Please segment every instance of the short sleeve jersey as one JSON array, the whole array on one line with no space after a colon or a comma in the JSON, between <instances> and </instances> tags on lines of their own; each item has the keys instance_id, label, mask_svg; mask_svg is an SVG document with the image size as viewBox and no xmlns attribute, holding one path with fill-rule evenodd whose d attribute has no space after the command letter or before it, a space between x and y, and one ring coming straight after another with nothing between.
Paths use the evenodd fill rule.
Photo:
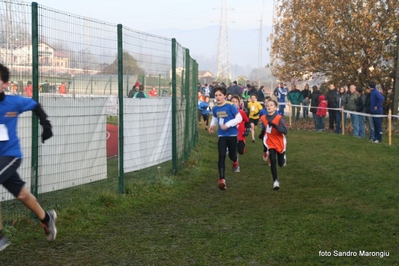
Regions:
<instances>
[{"instance_id":1,"label":"short sleeve jersey","mask_svg":"<svg viewBox=\"0 0 399 266\"><path fill-rule=\"evenodd\" d=\"M236 126L235 127L231 127L226 130L221 130L220 126L225 124L229 121L235 118L235 117L239 112L236 107L232 104L228 102L226 102L222 105L217 105L212 108L212 111L213 117L217 117L219 126L218 131L218 136L220 137L237 136L238 132L238 130Z\"/></svg>"},{"instance_id":2,"label":"short sleeve jersey","mask_svg":"<svg viewBox=\"0 0 399 266\"><path fill-rule=\"evenodd\" d=\"M252 119L259 119L259 113L263 108L261 104L259 102L255 101L256 102L248 102L249 118ZM257 114L258 112L258 115L254 115Z\"/></svg>"}]
</instances>

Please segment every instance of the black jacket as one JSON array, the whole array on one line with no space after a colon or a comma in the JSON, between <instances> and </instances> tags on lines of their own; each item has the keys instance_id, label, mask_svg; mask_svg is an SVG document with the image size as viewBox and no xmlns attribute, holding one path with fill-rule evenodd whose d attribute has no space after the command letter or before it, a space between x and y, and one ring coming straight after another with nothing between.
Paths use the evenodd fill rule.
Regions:
<instances>
[{"instance_id":1,"label":"black jacket","mask_svg":"<svg viewBox=\"0 0 399 266\"><path fill-rule=\"evenodd\" d=\"M366 96L363 94L362 94L357 98L356 103L356 112L365 112Z\"/></svg>"},{"instance_id":2,"label":"black jacket","mask_svg":"<svg viewBox=\"0 0 399 266\"><path fill-rule=\"evenodd\" d=\"M310 97L311 102L311 106L310 110L312 113L316 113L317 112L317 108L319 104L319 97L321 94L322 93L318 90L314 90L316 91L313 91Z\"/></svg>"},{"instance_id":3,"label":"black jacket","mask_svg":"<svg viewBox=\"0 0 399 266\"><path fill-rule=\"evenodd\" d=\"M337 104L336 100L337 96L337 89L333 89L328 91L326 99L328 103L328 107L331 108L337 108Z\"/></svg>"},{"instance_id":4,"label":"black jacket","mask_svg":"<svg viewBox=\"0 0 399 266\"><path fill-rule=\"evenodd\" d=\"M257 92L257 100L258 102L262 102L262 104L266 95L264 94L263 90L259 89Z\"/></svg>"}]
</instances>

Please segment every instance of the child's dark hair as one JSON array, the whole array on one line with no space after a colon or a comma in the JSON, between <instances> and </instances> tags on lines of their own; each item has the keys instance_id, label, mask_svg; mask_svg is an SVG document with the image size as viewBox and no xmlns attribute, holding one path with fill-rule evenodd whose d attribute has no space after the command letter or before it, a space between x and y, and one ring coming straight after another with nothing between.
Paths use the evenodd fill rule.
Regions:
<instances>
[{"instance_id":1,"label":"child's dark hair","mask_svg":"<svg viewBox=\"0 0 399 266\"><path fill-rule=\"evenodd\" d=\"M5 83L7 83L9 80L9 69L5 66L1 64L0 65L0 79Z\"/></svg>"},{"instance_id":2,"label":"child's dark hair","mask_svg":"<svg viewBox=\"0 0 399 266\"><path fill-rule=\"evenodd\" d=\"M237 95L233 95L235 96L232 96L231 100L234 99L236 99L239 103L240 101L240 97Z\"/></svg>"},{"instance_id":3,"label":"child's dark hair","mask_svg":"<svg viewBox=\"0 0 399 266\"><path fill-rule=\"evenodd\" d=\"M271 99L267 102L273 102L276 107L278 107L278 104L276 100Z\"/></svg>"},{"instance_id":4,"label":"child's dark hair","mask_svg":"<svg viewBox=\"0 0 399 266\"><path fill-rule=\"evenodd\" d=\"M222 86L216 86L214 90L214 94L215 93L218 91L219 91L224 95L226 96L227 92L227 91L226 87Z\"/></svg>"}]
</instances>

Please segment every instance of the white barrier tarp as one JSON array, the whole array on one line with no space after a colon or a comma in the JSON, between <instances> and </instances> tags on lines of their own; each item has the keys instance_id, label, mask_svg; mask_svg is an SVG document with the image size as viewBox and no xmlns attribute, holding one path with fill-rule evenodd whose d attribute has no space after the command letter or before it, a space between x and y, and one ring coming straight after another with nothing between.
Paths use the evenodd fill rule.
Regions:
<instances>
[{"instance_id":1,"label":"white barrier tarp","mask_svg":"<svg viewBox=\"0 0 399 266\"><path fill-rule=\"evenodd\" d=\"M124 100L124 172L129 172L138 170L164 162L172 159L172 113L171 98L142 99L126 98Z\"/></svg>"}]
</instances>

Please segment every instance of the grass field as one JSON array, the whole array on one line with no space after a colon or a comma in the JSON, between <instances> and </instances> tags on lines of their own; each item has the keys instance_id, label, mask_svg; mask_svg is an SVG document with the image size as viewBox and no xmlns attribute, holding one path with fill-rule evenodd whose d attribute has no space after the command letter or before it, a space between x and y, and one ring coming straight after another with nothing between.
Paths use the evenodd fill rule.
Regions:
<instances>
[{"instance_id":1,"label":"grass field","mask_svg":"<svg viewBox=\"0 0 399 266\"><path fill-rule=\"evenodd\" d=\"M12 239L12 245L0 253L0 265L399 265L399 212L398 208L399 196L398 171L399 137L394 136L393 145L388 147L386 135L381 144L372 144L364 140L335 134L291 129L288 134L287 167L278 169L281 191L273 191L270 169L262 160L262 146L260 141L247 144L247 154L240 157L241 173L226 172L228 191L220 191L217 187L217 135L210 135L201 127L199 144L192 153L186 169L179 171L177 176L171 176L169 164L133 173L126 178L126 193L122 195L102 190L98 192L93 189L92 194L58 211L58 236L55 242L47 243L40 225L30 220L17 222L6 230ZM110 176L116 176L117 161L112 159L109 163ZM362 256L362 251L375 252L382 256ZM344 252L356 252L348 256Z\"/></svg>"}]
</instances>

